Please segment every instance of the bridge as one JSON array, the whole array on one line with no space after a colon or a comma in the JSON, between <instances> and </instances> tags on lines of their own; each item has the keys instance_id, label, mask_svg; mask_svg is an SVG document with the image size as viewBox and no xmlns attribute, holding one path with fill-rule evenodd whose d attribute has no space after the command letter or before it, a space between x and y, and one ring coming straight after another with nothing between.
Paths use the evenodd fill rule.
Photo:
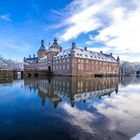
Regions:
<instances>
[{"instance_id":1,"label":"bridge","mask_svg":"<svg viewBox=\"0 0 140 140\"><path fill-rule=\"evenodd\" d=\"M23 74L23 76L27 78L32 77L43 77L52 76L53 74L53 72L48 70L25 70Z\"/></svg>"},{"instance_id":2,"label":"bridge","mask_svg":"<svg viewBox=\"0 0 140 140\"><path fill-rule=\"evenodd\" d=\"M15 69L11 70L13 71L13 77L16 78L23 78L24 74L24 73L23 69Z\"/></svg>"}]
</instances>

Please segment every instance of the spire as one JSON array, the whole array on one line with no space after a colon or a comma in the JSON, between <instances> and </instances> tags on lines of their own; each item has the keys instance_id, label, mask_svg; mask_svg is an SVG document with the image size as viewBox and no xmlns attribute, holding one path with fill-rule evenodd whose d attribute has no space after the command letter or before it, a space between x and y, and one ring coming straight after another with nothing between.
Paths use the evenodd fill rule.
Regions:
<instances>
[{"instance_id":1,"label":"spire","mask_svg":"<svg viewBox=\"0 0 140 140\"><path fill-rule=\"evenodd\" d=\"M46 51L45 45L44 44L44 40L41 40L41 45L39 51Z\"/></svg>"},{"instance_id":2,"label":"spire","mask_svg":"<svg viewBox=\"0 0 140 140\"><path fill-rule=\"evenodd\" d=\"M55 36L54 41L53 45L54 44L59 44L57 42L57 38Z\"/></svg>"},{"instance_id":3,"label":"spire","mask_svg":"<svg viewBox=\"0 0 140 140\"><path fill-rule=\"evenodd\" d=\"M41 46L44 46L44 40L41 40Z\"/></svg>"}]
</instances>

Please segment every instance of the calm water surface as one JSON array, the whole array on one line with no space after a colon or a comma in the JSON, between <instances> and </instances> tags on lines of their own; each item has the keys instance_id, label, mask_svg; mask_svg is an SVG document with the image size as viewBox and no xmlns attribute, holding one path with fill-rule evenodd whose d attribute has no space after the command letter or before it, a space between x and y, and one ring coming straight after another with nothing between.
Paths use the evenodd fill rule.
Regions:
<instances>
[{"instance_id":1,"label":"calm water surface","mask_svg":"<svg viewBox=\"0 0 140 140\"><path fill-rule=\"evenodd\" d=\"M85 78L63 77L54 77L52 78L41 79L39 78L34 79L14 80L0 80L0 140L126 140L130 138L140 131L140 78L133 77L109 78Z\"/></svg>"}]
</instances>

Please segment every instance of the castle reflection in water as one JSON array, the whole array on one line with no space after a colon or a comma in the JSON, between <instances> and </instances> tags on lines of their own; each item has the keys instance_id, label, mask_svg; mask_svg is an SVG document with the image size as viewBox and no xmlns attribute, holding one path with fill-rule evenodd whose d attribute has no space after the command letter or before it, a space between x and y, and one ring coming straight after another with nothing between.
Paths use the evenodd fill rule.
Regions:
<instances>
[{"instance_id":1,"label":"castle reflection in water","mask_svg":"<svg viewBox=\"0 0 140 140\"><path fill-rule=\"evenodd\" d=\"M108 95L109 97L111 93L116 92L117 94L118 90L118 77L104 78L87 78L69 77L52 77L54 78L42 79L24 79L24 85L26 89L37 91L42 101L42 106L46 105L45 104L45 100L48 99L49 99L49 101L53 103L54 107L56 108L60 102L64 100L68 100L71 104L72 107L74 107L75 102L82 101L82 102L86 102L87 99L100 98L103 96Z\"/></svg>"}]
</instances>

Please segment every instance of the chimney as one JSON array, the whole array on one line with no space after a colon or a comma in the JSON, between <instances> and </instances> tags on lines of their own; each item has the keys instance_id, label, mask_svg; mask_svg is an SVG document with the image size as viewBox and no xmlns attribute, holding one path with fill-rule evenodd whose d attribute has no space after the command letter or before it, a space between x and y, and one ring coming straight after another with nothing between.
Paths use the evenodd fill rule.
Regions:
<instances>
[{"instance_id":1,"label":"chimney","mask_svg":"<svg viewBox=\"0 0 140 140\"><path fill-rule=\"evenodd\" d=\"M119 64L120 60L119 55L117 58L117 61Z\"/></svg>"},{"instance_id":2,"label":"chimney","mask_svg":"<svg viewBox=\"0 0 140 140\"><path fill-rule=\"evenodd\" d=\"M101 54L103 54L103 51L100 51Z\"/></svg>"},{"instance_id":3,"label":"chimney","mask_svg":"<svg viewBox=\"0 0 140 140\"><path fill-rule=\"evenodd\" d=\"M72 49L75 49L76 47L75 42L72 42Z\"/></svg>"},{"instance_id":4,"label":"chimney","mask_svg":"<svg viewBox=\"0 0 140 140\"><path fill-rule=\"evenodd\" d=\"M110 56L112 56L112 53L110 53Z\"/></svg>"},{"instance_id":5,"label":"chimney","mask_svg":"<svg viewBox=\"0 0 140 140\"><path fill-rule=\"evenodd\" d=\"M60 53L62 51L62 47L60 47Z\"/></svg>"},{"instance_id":6,"label":"chimney","mask_svg":"<svg viewBox=\"0 0 140 140\"><path fill-rule=\"evenodd\" d=\"M31 58L31 55L29 55L29 58Z\"/></svg>"},{"instance_id":7,"label":"chimney","mask_svg":"<svg viewBox=\"0 0 140 140\"><path fill-rule=\"evenodd\" d=\"M33 54L33 58L35 58L35 54Z\"/></svg>"},{"instance_id":8,"label":"chimney","mask_svg":"<svg viewBox=\"0 0 140 140\"><path fill-rule=\"evenodd\" d=\"M87 51L87 47L83 48Z\"/></svg>"}]
</instances>

